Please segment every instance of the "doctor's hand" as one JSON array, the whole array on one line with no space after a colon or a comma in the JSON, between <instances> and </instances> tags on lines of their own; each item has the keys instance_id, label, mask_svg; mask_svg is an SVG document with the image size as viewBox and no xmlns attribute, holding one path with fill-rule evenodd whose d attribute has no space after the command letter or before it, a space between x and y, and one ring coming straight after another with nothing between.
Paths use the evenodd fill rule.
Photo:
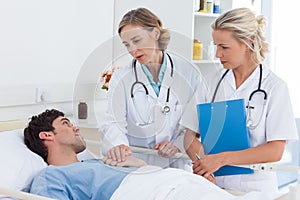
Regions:
<instances>
[{"instance_id":1,"label":"doctor's hand","mask_svg":"<svg viewBox=\"0 0 300 200\"><path fill-rule=\"evenodd\" d=\"M216 171L221 167L225 165L223 165L223 160L221 154L210 154L212 155L207 155L198 160L196 160L192 162L193 166L193 173L196 174L200 175L208 179L208 180L212 180L213 174Z\"/></svg>"},{"instance_id":2,"label":"doctor's hand","mask_svg":"<svg viewBox=\"0 0 300 200\"><path fill-rule=\"evenodd\" d=\"M176 154L177 153L181 151L178 148L168 141L165 141L159 144L156 144L154 147L154 149L158 150L158 154L163 157L169 158Z\"/></svg>"},{"instance_id":3,"label":"doctor's hand","mask_svg":"<svg viewBox=\"0 0 300 200\"><path fill-rule=\"evenodd\" d=\"M123 144L116 146L110 149L108 152L106 157L113 160L114 161L118 162L122 162L126 161L127 157L132 155L132 150L127 146Z\"/></svg>"}]
</instances>

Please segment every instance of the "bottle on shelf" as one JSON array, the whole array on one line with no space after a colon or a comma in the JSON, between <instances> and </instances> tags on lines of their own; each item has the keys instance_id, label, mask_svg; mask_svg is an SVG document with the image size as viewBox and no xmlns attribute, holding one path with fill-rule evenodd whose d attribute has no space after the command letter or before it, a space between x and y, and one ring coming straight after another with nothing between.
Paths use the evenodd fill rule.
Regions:
<instances>
[{"instance_id":1,"label":"bottle on shelf","mask_svg":"<svg viewBox=\"0 0 300 200\"><path fill-rule=\"evenodd\" d=\"M213 9L213 13L218 14L220 13L220 0L215 0L214 2Z\"/></svg>"},{"instance_id":2,"label":"bottle on shelf","mask_svg":"<svg viewBox=\"0 0 300 200\"><path fill-rule=\"evenodd\" d=\"M207 0L200 0L200 5L199 12L205 12L203 13L207 12Z\"/></svg>"},{"instance_id":3,"label":"bottle on shelf","mask_svg":"<svg viewBox=\"0 0 300 200\"><path fill-rule=\"evenodd\" d=\"M213 13L214 4L213 0L207 0L206 11L208 13Z\"/></svg>"},{"instance_id":4,"label":"bottle on shelf","mask_svg":"<svg viewBox=\"0 0 300 200\"><path fill-rule=\"evenodd\" d=\"M80 101L78 105L78 119L87 119L87 105L85 101Z\"/></svg>"},{"instance_id":5,"label":"bottle on shelf","mask_svg":"<svg viewBox=\"0 0 300 200\"><path fill-rule=\"evenodd\" d=\"M201 42L199 40L195 39L194 38L193 49L193 60L201 60L202 58L202 50L203 46Z\"/></svg>"}]
</instances>

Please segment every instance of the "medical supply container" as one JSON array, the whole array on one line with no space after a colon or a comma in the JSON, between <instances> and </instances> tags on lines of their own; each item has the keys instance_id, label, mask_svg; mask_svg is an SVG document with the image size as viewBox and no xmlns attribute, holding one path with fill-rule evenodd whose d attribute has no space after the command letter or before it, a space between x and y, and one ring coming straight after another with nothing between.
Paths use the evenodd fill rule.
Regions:
<instances>
[{"instance_id":1,"label":"medical supply container","mask_svg":"<svg viewBox=\"0 0 300 200\"><path fill-rule=\"evenodd\" d=\"M202 44L199 40L195 39L194 38L193 49L193 60L201 60L202 58L202 49L203 45Z\"/></svg>"},{"instance_id":2,"label":"medical supply container","mask_svg":"<svg viewBox=\"0 0 300 200\"><path fill-rule=\"evenodd\" d=\"M214 2L213 9L213 13L218 14L220 13L220 0L215 0Z\"/></svg>"},{"instance_id":3,"label":"medical supply container","mask_svg":"<svg viewBox=\"0 0 300 200\"><path fill-rule=\"evenodd\" d=\"M214 4L213 0L207 0L206 11L208 13L213 13Z\"/></svg>"},{"instance_id":4,"label":"medical supply container","mask_svg":"<svg viewBox=\"0 0 300 200\"><path fill-rule=\"evenodd\" d=\"M200 0L200 7L199 12L207 12L207 0Z\"/></svg>"},{"instance_id":5,"label":"medical supply container","mask_svg":"<svg viewBox=\"0 0 300 200\"><path fill-rule=\"evenodd\" d=\"M87 119L87 105L85 101L80 101L78 105L78 119Z\"/></svg>"}]
</instances>

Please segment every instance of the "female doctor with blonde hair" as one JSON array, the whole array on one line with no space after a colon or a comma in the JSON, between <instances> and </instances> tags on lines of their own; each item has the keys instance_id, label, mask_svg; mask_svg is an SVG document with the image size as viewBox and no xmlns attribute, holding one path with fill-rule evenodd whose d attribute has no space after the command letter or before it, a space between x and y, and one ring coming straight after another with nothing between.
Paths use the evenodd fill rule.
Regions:
<instances>
[{"instance_id":1,"label":"female doctor with blonde hair","mask_svg":"<svg viewBox=\"0 0 300 200\"><path fill-rule=\"evenodd\" d=\"M170 38L170 34L168 30L163 28L161 20L153 13L145 8L140 8L130 11L124 15L119 25L118 33L127 50L133 58L130 62L128 66L116 71L110 80L108 94L108 108L105 120L101 125L99 131L102 138L102 150L103 154L118 162L126 160L128 156L132 154L132 150L130 146L137 146L157 150L158 155L133 154L144 160L149 164L156 165L163 167L176 167L184 169L190 161L172 158L172 156L178 152L184 152L183 143L183 133L181 128L178 123L181 118L182 113L185 106L193 96L196 87L206 88L200 76L200 73L187 61L177 56L166 51ZM191 164L189 167L191 171Z\"/></svg>"},{"instance_id":2,"label":"female doctor with blonde hair","mask_svg":"<svg viewBox=\"0 0 300 200\"><path fill-rule=\"evenodd\" d=\"M199 132L197 119L192 126L185 126L189 128L186 135L185 142L190 143L193 137L192 145L187 146L187 152L193 161L193 172L207 178L221 167L227 165L239 165L272 162L279 161L282 157L286 141L297 139L297 135L294 117L288 90L286 83L274 74L272 71L262 64L268 50L268 45L263 35L263 31L265 26L265 18L262 16L256 16L249 8L237 8L229 11L219 16L212 25L213 32L212 36L217 49L216 54L224 68L211 76L220 78L215 79L220 81L220 86L215 95L215 101L221 101L235 99L244 99L246 106L251 98L250 104L246 107L248 127L250 139L250 148L244 150L224 152L215 154L206 155L200 160L195 160L195 153L200 153L202 148L198 139L195 139L195 132ZM254 174L249 174L220 176L216 177L216 181L219 186L223 188L246 192L253 191L261 191L270 194L276 193L277 189L277 180L275 172L255 171ZM216 84L208 83L211 87L213 92L217 88ZM191 114L183 121L183 125L190 121ZM252 93L257 90L260 92Z\"/></svg>"}]
</instances>

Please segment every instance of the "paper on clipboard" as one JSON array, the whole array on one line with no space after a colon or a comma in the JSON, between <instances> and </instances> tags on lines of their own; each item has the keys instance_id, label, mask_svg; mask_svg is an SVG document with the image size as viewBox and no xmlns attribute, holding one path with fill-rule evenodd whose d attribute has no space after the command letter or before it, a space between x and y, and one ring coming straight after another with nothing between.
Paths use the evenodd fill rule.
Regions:
<instances>
[{"instance_id":1,"label":"paper on clipboard","mask_svg":"<svg viewBox=\"0 0 300 200\"><path fill-rule=\"evenodd\" d=\"M197 107L200 134L202 143L204 148L205 154L212 154L229 151L233 151L242 150L250 147L250 143L248 131L246 124L246 115L245 108L244 99L235 99L237 100L232 100L202 104L198 104ZM253 173L253 170L245 168L233 166L224 166L214 173L215 176L219 176L241 174L248 174Z\"/></svg>"}]
</instances>

